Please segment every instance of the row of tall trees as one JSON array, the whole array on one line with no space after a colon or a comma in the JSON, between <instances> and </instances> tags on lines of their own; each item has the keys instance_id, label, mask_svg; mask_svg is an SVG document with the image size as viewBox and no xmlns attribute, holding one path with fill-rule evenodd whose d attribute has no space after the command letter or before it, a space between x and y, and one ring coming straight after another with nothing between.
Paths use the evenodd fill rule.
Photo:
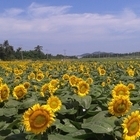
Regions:
<instances>
[{"instance_id":1,"label":"row of tall trees","mask_svg":"<svg viewBox=\"0 0 140 140\"><path fill-rule=\"evenodd\" d=\"M42 59L47 59L51 58L51 54L44 54L42 50L43 48L42 46L38 45L35 47L34 46L34 50L30 50L28 51L22 50L22 47L18 47L15 51L14 48L12 45L10 45L8 40L6 40L1 44L0 45L0 59L3 60L8 60L23 59L31 59L35 60Z\"/></svg>"},{"instance_id":2,"label":"row of tall trees","mask_svg":"<svg viewBox=\"0 0 140 140\"><path fill-rule=\"evenodd\" d=\"M5 40L3 44L0 44L0 59L5 60L13 59L14 58L14 54L15 52L13 46L10 45L7 39L6 42Z\"/></svg>"}]
</instances>

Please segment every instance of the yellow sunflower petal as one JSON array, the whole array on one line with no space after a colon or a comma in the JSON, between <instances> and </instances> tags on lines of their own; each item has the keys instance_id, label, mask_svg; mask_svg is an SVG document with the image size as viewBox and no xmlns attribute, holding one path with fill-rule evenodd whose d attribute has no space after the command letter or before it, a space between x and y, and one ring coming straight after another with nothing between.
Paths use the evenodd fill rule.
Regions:
<instances>
[{"instance_id":1,"label":"yellow sunflower petal","mask_svg":"<svg viewBox=\"0 0 140 140\"><path fill-rule=\"evenodd\" d=\"M47 106L48 104L50 108L55 112L61 109L62 103L60 99L56 96L52 96L50 97L49 97L47 101Z\"/></svg>"},{"instance_id":2,"label":"yellow sunflower petal","mask_svg":"<svg viewBox=\"0 0 140 140\"><path fill-rule=\"evenodd\" d=\"M34 106L30 108L24 113L23 118L23 123L25 127L26 131L30 131L36 134L42 133L46 131L48 127L49 128L55 120L54 118L55 116L51 109L46 106L47 105L40 106L39 104L35 104Z\"/></svg>"},{"instance_id":3,"label":"yellow sunflower petal","mask_svg":"<svg viewBox=\"0 0 140 140\"><path fill-rule=\"evenodd\" d=\"M122 127L124 129L123 132L123 139L126 140L136 140L139 136L140 138L140 115L139 111L134 111L136 112L132 112L128 117L123 120Z\"/></svg>"},{"instance_id":4,"label":"yellow sunflower petal","mask_svg":"<svg viewBox=\"0 0 140 140\"><path fill-rule=\"evenodd\" d=\"M129 111L132 104L128 97L129 96L123 96L119 95L121 96L117 96L111 100L108 104L108 109L111 114L117 116L123 116L124 115Z\"/></svg>"},{"instance_id":5,"label":"yellow sunflower petal","mask_svg":"<svg viewBox=\"0 0 140 140\"><path fill-rule=\"evenodd\" d=\"M112 95L113 97L121 95L127 96L131 95L130 94L129 90L127 86L121 83L119 84L117 84L112 91Z\"/></svg>"}]
</instances>

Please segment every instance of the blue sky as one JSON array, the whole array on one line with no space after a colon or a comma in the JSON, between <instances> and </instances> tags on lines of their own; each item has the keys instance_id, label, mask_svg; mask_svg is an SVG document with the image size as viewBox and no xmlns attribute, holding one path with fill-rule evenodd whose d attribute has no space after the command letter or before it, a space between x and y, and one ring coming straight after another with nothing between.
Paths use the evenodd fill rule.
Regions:
<instances>
[{"instance_id":1,"label":"blue sky","mask_svg":"<svg viewBox=\"0 0 140 140\"><path fill-rule=\"evenodd\" d=\"M54 55L66 53L66 55L77 55L85 53L91 53L97 51L113 52L122 53L127 53L131 52L140 51L140 38L139 40L140 32L140 0L79 0L0 0L0 43L4 43L4 40L8 40L10 44L14 46L14 50L15 49L21 46L23 50L32 50L38 45L43 46L43 50L46 54L48 52Z\"/></svg>"}]
</instances>

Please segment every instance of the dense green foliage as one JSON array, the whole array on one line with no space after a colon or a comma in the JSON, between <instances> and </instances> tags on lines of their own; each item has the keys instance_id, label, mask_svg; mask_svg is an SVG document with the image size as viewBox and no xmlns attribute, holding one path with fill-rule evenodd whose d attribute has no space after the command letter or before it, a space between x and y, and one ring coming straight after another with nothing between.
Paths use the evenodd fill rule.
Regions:
<instances>
[{"instance_id":1,"label":"dense green foliage","mask_svg":"<svg viewBox=\"0 0 140 140\"><path fill-rule=\"evenodd\" d=\"M34 48L34 50L27 51L23 51L21 47L17 48L19 49L14 50L14 47L9 44L8 40L5 40L3 44L0 44L0 59L3 60L8 60L23 59L45 59L47 58L47 55L48 55L48 57L50 54L49 55L44 54L41 50L42 50L42 46L38 45Z\"/></svg>"},{"instance_id":2,"label":"dense green foliage","mask_svg":"<svg viewBox=\"0 0 140 140\"><path fill-rule=\"evenodd\" d=\"M64 55L58 54L55 56L54 56L51 54L46 54L42 51L43 47L39 45L38 44L35 48L34 46L34 50L28 50L30 51L24 50L23 51L21 47L19 47L15 50L14 51L14 47L9 44L8 40L5 40L3 44L0 44L0 59L3 60L16 60L29 59L34 60L45 59L49 60L54 58L55 59L64 59L65 57ZM70 56L72 57L67 57L70 58L77 58L74 56Z\"/></svg>"}]
</instances>

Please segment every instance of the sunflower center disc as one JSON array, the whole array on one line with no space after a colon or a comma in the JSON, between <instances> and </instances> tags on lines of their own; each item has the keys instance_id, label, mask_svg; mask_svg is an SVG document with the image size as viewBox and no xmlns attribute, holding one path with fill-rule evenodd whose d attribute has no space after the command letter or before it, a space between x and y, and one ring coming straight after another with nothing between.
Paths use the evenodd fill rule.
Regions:
<instances>
[{"instance_id":1,"label":"sunflower center disc","mask_svg":"<svg viewBox=\"0 0 140 140\"><path fill-rule=\"evenodd\" d=\"M132 122L128 128L128 135L130 136L136 134L139 129L139 125L138 121L133 121L135 122Z\"/></svg>"},{"instance_id":2,"label":"sunflower center disc","mask_svg":"<svg viewBox=\"0 0 140 140\"><path fill-rule=\"evenodd\" d=\"M56 108L58 106L57 103L58 102L52 101L51 106L51 108Z\"/></svg>"},{"instance_id":3,"label":"sunflower center disc","mask_svg":"<svg viewBox=\"0 0 140 140\"><path fill-rule=\"evenodd\" d=\"M123 104L121 104L119 105L117 110L119 111L117 112L124 112L126 110L126 106Z\"/></svg>"},{"instance_id":4,"label":"sunflower center disc","mask_svg":"<svg viewBox=\"0 0 140 140\"><path fill-rule=\"evenodd\" d=\"M119 91L119 95L124 95L124 91Z\"/></svg>"},{"instance_id":5,"label":"sunflower center disc","mask_svg":"<svg viewBox=\"0 0 140 140\"><path fill-rule=\"evenodd\" d=\"M46 117L42 115L38 115L38 117L37 115L34 121L34 126L39 127L43 126L46 122Z\"/></svg>"}]
</instances>

